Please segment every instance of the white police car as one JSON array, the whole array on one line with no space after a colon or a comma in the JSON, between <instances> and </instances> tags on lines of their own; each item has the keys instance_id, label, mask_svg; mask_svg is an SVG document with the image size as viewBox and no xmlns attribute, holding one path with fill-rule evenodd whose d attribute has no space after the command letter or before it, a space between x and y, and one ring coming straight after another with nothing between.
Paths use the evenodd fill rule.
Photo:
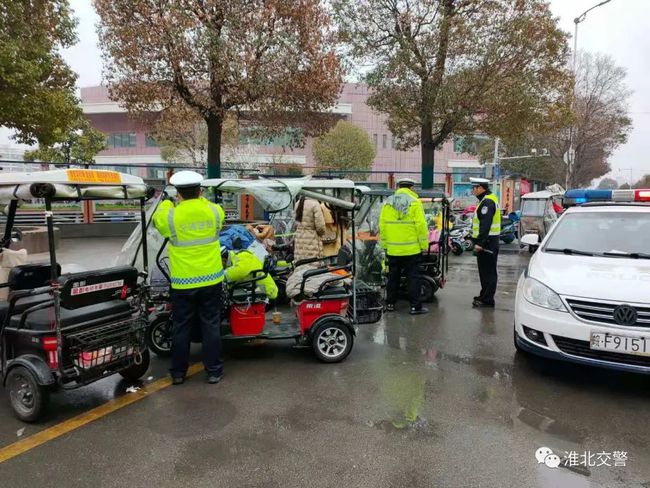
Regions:
<instances>
[{"instance_id":1,"label":"white police car","mask_svg":"<svg viewBox=\"0 0 650 488\"><path fill-rule=\"evenodd\" d=\"M518 282L516 298L514 336L516 349L543 357L635 372L650 373L650 190L571 190L566 192L564 199L565 206L573 204L563 214L532 257L528 267ZM522 236L524 245L530 240L538 236Z\"/></svg>"}]
</instances>

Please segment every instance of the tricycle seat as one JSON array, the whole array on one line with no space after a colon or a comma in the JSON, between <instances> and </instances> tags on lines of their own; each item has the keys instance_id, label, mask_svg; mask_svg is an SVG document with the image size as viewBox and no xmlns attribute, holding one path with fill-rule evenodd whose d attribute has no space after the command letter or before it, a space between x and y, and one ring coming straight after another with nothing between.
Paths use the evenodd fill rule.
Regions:
<instances>
[{"instance_id":1,"label":"tricycle seat","mask_svg":"<svg viewBox=\"0 0 650 488\"><path fill-rule=\"evenodd\" d=\"M348 297L351 295L346 288L342 286L331 286L325 288L319 292L314 295L315 298L320 299L336 299Z\"/></svg>"},{"instance_id":2,"label":"tricycle seat","mask_svg":"<svg viewBox=\"0 0 650 488\"><path fill-rule=\"evenodd\" d=\"M301 302L304 300L312 301L325 300L333 300L347 298L351 297L351 292L343 286L328 286L319 291L316 291L312 293L308 292L298 295L293 299L297 302Z\"/></svg>"},{"instance_id":3,"label":"tricycle seat","mask_svg":"<svg viewBox=\"0 0 650 488\"><path fill-rule=\"evenodd\" d=\"M71 310L60 307L61 319L61 325L63 328L85 324L100 324L109 322L115 320L120 320L128 318L131 314L131 308L126 301L118 300L113 300ZM22 313L12 315L10 321L9 328L16 329L20 328L22 329L40 331L54 329L54 307L50 307L35 311L28 314L25 318L24 324L21 325Z\"/></svg>"}]
</instances>

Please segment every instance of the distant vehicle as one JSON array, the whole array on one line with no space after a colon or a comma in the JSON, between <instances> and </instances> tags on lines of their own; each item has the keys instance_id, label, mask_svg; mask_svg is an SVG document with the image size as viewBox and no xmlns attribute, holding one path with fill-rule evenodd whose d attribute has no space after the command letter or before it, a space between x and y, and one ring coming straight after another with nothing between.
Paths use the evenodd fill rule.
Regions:
<instances>
[{"instance_id":1,"label":"distant vehicle","mask_svg":"<svg viewBox=\"0 0 650 488\"><path fill-rule=\"evenodd\" d=\"M537 235L537 242L528 245L529 251L534 252L555 223L562 209L562 194L550 191L540 191L526 194L521 197L521 219L519 223L519 236L523 236L529 234ZM520 243L521 247L524 247L523 243Z\"/></svg>"}]
</instances>

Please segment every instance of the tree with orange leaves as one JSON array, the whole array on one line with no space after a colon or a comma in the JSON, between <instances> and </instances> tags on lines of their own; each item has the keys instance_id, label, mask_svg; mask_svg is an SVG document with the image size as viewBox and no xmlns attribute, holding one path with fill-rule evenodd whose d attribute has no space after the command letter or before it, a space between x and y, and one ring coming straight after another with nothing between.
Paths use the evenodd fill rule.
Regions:
<instances>
[{"instance_id":1,"label":"tree with orange leaves","mask_svg":"<svg viewBox=\"0 0 650 488\"><path fill-rule=\"evenodd\" d=\"M307 136L322 131L329 121L325 113L336 101L342 86L343 67L336 54L329 19L321 0L156 0L93 0L100 18L99 35L105 63L105 76L112 98L121 102L131 113L169 111L186 106L205 120L208 130L208 177L216 177L220 175L222 131L227 114L233 114L238 118L245 116L249 123L271 131L297 124Z\"/></svg>"}]
</instances>

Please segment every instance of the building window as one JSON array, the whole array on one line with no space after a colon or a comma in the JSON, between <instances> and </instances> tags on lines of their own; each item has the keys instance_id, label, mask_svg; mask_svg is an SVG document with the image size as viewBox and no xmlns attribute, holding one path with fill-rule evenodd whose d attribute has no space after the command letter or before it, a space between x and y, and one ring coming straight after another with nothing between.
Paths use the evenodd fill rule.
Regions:
<instances>
[{"instance_id":1,"label":"building window","mask_svg":"<svg viewBox=\"0 0 650 488\"><path fill-rule=\"evenodd\" d=\"M378 144L378 136L377 134L373 134L373 143L376 148Z\"/></svg>"},{"instance_id":2,"label":"building window","mask_svg":"<svg viewBox=\"0 0 650 488\"><path fill-rule=\"evenodd\" d=\"M463 148L464 144L464 139L463 137L455 136L453 142L453 151L456 153L462 153L464 152Z\"/></svg>"},{"instance_id":3,"label":"building window","mask_svg":"<svg viewBox=\"0 0 650 488\"><path fill-rule=\"evenodd\" d=\"M108 136L107 140L107 144L109 148L115 148L136 147L136 133L113 133Z\"/></svg>"},{"instance_id":4,"label":"building window","mask_svg":"<svg viewBox=\"0 0 650 488\"><path fill-rule=\"evenodd\" d=\"M159 147L158 143L152 134L146 134L145 139L145 146L148 147Z\"/></svg>"},{"instance_id":5,"label":"building window","mask_svg":"<svg viewBox=\"0 0 650 488\"><path fill-rule=\"evenodd\" d=\"M387 136L388 135L384 134L382 136L382 148L385 149L387 148Z\"/></svg>"},{"instance_id":6,"label":"building window","mask_svg":"<svg viewBox=\"0 0 650 488\"><path fill-rule=\"evenodd\" d=\"M304 142L304 135L302 129L289 127L285 129L282 133L273 136L265 135L262 129L254 127L245 127L240 129L239 134L239 143L242 145L265 146L281 147L294 146L301 146Z\"/></svg>"}]
</instances>

